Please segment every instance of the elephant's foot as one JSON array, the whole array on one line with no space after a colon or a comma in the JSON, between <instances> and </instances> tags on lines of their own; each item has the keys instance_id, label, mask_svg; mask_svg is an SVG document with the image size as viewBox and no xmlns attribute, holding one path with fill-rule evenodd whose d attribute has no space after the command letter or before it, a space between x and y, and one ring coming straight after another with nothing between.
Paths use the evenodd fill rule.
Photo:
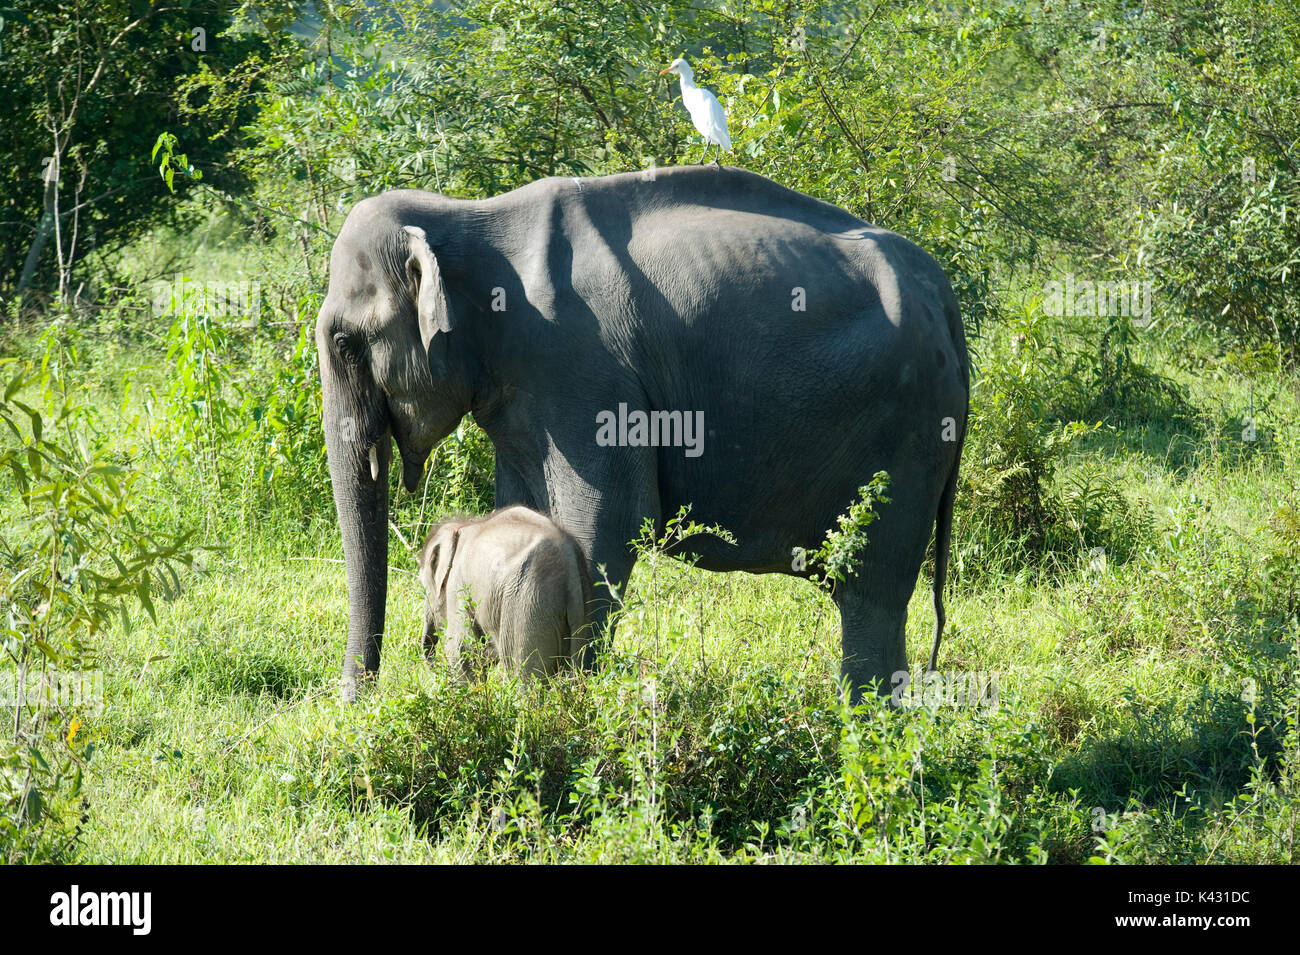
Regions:
<instances>
[{"instance_id":1,"label":"elephant's foot","mask_svg":"<svg viewBox=\"0 0 1300 955\"><path fill-rule=\"evenodd\" d=\"M356 702L358 696L377 682L377 672L357 670L353 672L344 672L339 681L340 696L343 702L350 704Z\"/></svg>"}]
</instances>

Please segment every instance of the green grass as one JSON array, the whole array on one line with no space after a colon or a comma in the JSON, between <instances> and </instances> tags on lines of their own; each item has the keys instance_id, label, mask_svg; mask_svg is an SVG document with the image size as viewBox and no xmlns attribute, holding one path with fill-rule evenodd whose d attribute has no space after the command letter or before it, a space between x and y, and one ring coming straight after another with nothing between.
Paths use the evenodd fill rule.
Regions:
<instances>
[{"instance_id":1,"label":"green grass","mask_svg":"<svg viewBox=\"0 0 1300 955\"><path fill-rule=\"evenodd\" d=\"M85 862L658 861L1294 862L1297 813L1297 541L1278 511L1296 499L1300 448L1299 379L1221 374L1212 359L1193 374L1149 349L1142 359L1183 386L1189 413L1137 413L1072 445L1055 470L1053 487L1084 471L1118 496L1131 546L1099 563L1089 546L1034 555L1006 547L983 567L969 514L959 515L957 547L965 568L948 592L950 627L940 662L945 672L994 672L1000 692L997 707L893 711L871 703L852 715L837 702L838 618L828 598L795 579L704 573L663 558L638 566L617 640L600 672L539 687L495 675L466 687L423 660L418 643L423 595L394 536L385 657L379 680L353 707L339 702L336 685L347 621L339 535L328 510L266 514L266 486L234 481L223 495L196 496L196 475L160 468L141 507L157 522L198 525L212 551L152 620L138 613L99 644L107 697L103 714L84 721L99 748L88 765L76 857ZM908 613L909 660L925 661L932 620L924 577ZM114 345L96 387L110 390L135 351ZM1261 438L1244 449L1232 429L1253 400ZM420 501L400 501L397 522L409 529Z\"/></svg>"}]
</instances>

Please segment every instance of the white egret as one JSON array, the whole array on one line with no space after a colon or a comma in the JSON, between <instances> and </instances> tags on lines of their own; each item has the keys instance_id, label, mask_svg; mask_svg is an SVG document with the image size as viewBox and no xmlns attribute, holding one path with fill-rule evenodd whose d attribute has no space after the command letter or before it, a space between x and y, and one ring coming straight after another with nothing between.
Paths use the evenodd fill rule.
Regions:
<instances>
[{"instance_id":1,"label":"white egret","mask_svg":"<svg viewBox=\"0 0 1300 955\"><path fill-rule=\"evenodd\" d=\"M722 150L731 150L731 145L726 116L720 103L712 92L695 84L692 69L684 59L677 57L660 75L672 73L679 76L683 103L687 108L694 126L704 138L706 147L699 163L704 163L710 145L718 145L718 151L714 161L716 166Z\"/></svg>"}]
</instances>

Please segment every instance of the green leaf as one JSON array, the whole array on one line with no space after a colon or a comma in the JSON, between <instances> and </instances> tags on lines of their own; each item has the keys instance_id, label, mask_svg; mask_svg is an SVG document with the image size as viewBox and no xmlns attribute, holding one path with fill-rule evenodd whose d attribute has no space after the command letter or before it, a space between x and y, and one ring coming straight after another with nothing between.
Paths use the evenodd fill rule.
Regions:
<instances>
[{"instance_id":1,"label":"green leaf","mask_svg":"<svg viewBox=\"0 0 1300 955\"><path fill-rule=\"evenodd\" d=\"M43 814L43 800L40 791L33 782L24 791L22 805L22 815L28 825L35 825L39 823Z\"/></svg>"},{"instance_id":2,"label":"green leaf","mask_svg":"<svg viewBox=\"0 0 1300 955\"><path fill-rule=\"evenodd\" d=\"M46 772L50 772L50 767L38 749L33 746L28 746L28 752L33 762Z\"/></svg>"},{"instance_id":3,"label":"green leaf","mask_svg":"<svg viewBox=\"0 0 1300 955\"><path fill-rule=\"evenodd\" d=\"M27 370L25 367L10 381L6 387L4 394L4 400L7 404L19 390L23 387L27 380Z\"/></svg>"},{"instance_id":4,"label":"green leaf","mask_svg":"<svg viewBox=\"0 0 1300 955\"><path fill-rule=\"evenodd\" d=\"M9 463L14 474L15 482L18 486L21 495L26 498L29 492L29 484L26 470L23 468L16 457L10 457Z\"/></svg>"},{"instance_id":5,"label":"green leaf","mask_svg":"<svg viewBox=\"0 0 1300 955\"><path fill-rule=\"evenodd\" d=\"M151 162L156 160L158 152L162 149L171 135L170 133L164 131L158 136L151 153Z\"/></svg>"},{"instance_id":6,"label":"green leaf","mask_svg":"<svg viewBox=\"0 0 1300 955\"><path fill-rule=\"evenodd\" d=\"M136 594L141 604L150 617L153 622L157 622L155 609L151 597L148 577L144 577L139 580L136 589Z\"/></svg>"}]
</instances>

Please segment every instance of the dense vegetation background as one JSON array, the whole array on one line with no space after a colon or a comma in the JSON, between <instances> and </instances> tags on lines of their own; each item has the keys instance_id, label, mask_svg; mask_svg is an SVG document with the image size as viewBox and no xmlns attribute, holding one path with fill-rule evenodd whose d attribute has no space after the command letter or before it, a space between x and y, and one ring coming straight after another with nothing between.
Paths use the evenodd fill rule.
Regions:
<instances>
[{"instance_id":1,"label":"dense vegetation background","mask_svg":"<svg viewBox=\"0 0 1300 955\"><path fill-rule=\"evenodd\" d=\"M6 861L501 860L1296 861L1300 640L1300 377L1299 373L1300 11L1290 0L863 2L717 0L287 3L6 0L0 32L0 646L7 719L0 742L0 853ZM976 371L956 533L944 672L996 685L996 701L942 692L901 713L870 702L854 715L837 703L838 618L828 597L797 580L704 574L665 558L649 533L606 669L552 686L459 685L421 659L410 547L443 511L491 506L492 449L469 420L435 452L422 493L394 499L388 642L380 685L352 708L334 692L346 625L344 578L325 461L311 323L324 291L330 240L356 199L398 186L485 197L547 175L584 176L695 161L702 146L662 68L681 54L726 106L736 150L726 159L911 237L942 261L962 299ZM909 623L909 658L923 662L931 617L921 587Z\"/></svg>"}]
</instances>

